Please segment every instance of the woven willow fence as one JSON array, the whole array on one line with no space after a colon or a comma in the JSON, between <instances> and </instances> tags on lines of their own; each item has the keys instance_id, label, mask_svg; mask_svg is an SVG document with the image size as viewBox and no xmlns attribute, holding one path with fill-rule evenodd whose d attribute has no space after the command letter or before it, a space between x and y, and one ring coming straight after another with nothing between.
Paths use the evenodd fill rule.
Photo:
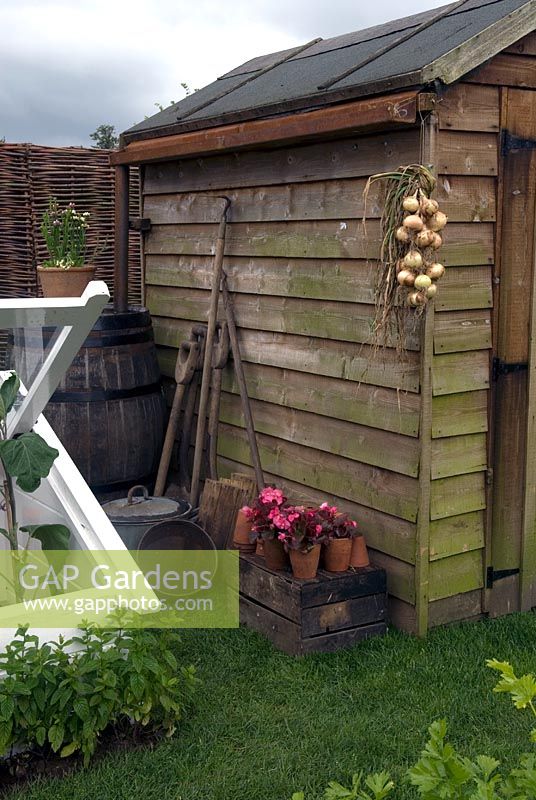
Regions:
<instances>
[{"instance_id":1,"label":"woven willow fence","mask_svg":"<svg viewBox=\"0 0 536 800\"><path fill-rule=\"evenodd\" d=\"M114 192L114 173L109 164L109 150L43 147L30 144L0 144L0 294L1 298L34 297L40 294L36 268L46 256L46 250L39 230L42 216L52 195L63 205L74 202L78 210L90 212L90 225L88 233L88 258L97 268L96 278L106 280L113 297ZM129 302L141 303L141 278L139 233L131 230L129 242ZM139 175L137 169L131 169L130 199L132 216L139 216Z\"/></svg>"}]
</instances>

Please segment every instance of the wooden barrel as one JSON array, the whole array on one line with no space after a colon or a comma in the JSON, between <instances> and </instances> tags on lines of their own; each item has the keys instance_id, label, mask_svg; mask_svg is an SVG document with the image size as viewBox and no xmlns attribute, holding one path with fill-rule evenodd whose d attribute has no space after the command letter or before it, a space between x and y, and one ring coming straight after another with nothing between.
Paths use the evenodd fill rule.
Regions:
<instances>
[{"instance_id":1,"label":"wooden barrel","mask_svg":"<svg viewBox=\"0 0 536 800\"><path fill-rule=\"evenodd\" d=\"M150 315L144 307L130 307L126 313L115 313L111 307L104 310L45 409L45 416L64 445L95 494L102 497L128 488L134 484L151 483L158 466L164 435L166 408L162 390ZM24 341L15 339L13 366L18 371L24 345L24 359L29 362L48 345L56 329L42 329L42 334L26 331ZM22 366L22 374L29 371Z\"/></svg>"}]
</instances>

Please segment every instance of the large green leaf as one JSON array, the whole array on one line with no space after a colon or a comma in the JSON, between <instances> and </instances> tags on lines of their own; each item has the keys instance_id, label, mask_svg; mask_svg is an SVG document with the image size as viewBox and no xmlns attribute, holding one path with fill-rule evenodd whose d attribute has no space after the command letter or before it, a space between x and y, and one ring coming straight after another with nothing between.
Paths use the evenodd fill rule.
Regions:
<instances>
[{"instance_id":1,"label":"large green leaf","mask_svg":"<svg viewBox=\"0 0 536 800\"><path fill-rule=\"evenodd\" d=\"M18 394L20 386L20 381L16 373L12 372L10 376L1 383L0 388L0 419L5 419L12 407Z\"/></svg>"},{"instance_id":2,"label":"large green leaf","mask_svg":"<svg viewBox=\"0 0 536 800\"><path fill-rule=\"evenodd\" d=\"M24 491L33 492L39 487L42 478L46 477L59 453L56 449L49 446L40 435L30 431L15 438L0 442L0 457L7 472L11 477L16 478L17 485Z\"/></svg>"},{"instance_id":3,"label":"large green leaf","mask_svg":"<svg viewBox=\"0 0 536 800\"><path fill-rule=\"evenodd\" d=\"M38 525L30 525L21 527L21 530L28 533L32 537L40 541L44 550L67 550L69 546L70 536L70 531L67 526L60 524L42 524Z\"/></svg>"}]
</instances>

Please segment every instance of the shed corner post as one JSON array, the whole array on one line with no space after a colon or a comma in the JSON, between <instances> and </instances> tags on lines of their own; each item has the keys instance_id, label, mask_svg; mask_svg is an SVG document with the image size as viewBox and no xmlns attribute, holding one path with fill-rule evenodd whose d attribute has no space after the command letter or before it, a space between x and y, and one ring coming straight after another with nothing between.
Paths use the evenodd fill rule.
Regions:
<instances>
[{"instance_id":1,"label":"shed corner post","mask_svg":"<svg viewBox=\"0 0 536 800\"><path fill-rule=\"evenodd\" d=\"M527 416L525 432L526 440L524 479L523 517L520 569L520 611L529 611L536 603L536 438L536 203L533 218L532 275L528 347L528 361Z\"/></svg>"},{"instance_id":2,"label":"shed corner post","mask_svg":"<svg viewBox=\"0 0 536 800\"><path fill-rule=\"evenodd\" d=\"M129 181L130 173L129 166L124 164L115 165L114 240L114 310L119 313L128 312L128 261L129 239Z\"/></svg>"},{"instance_id":3,"label":"shed corner post","mask_svg":"<svg viewBox=\"0 0 536 800\"><path fill-rule=\"evenodd\" d=\"M432 375L434 327L434 300L426 305L421 327L420 348L420 390L421 400L419 434L419 497L416 536L415 563L416 632L420 636L426 636L429 623L430 524L431 514L431 471L432 449ZM436 155L438 120L437 114L433 111L423 119L421 127L421 163L429 168L433 173L437 160Z\"/></svg>"}]
</instances>

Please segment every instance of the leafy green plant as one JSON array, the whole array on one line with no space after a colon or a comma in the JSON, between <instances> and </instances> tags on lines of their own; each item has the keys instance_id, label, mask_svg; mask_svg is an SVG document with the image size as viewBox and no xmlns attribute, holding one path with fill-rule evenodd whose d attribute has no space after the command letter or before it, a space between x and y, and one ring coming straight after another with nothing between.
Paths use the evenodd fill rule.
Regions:
<instances>
[{"instance_id":1,"label":"leafy green plant","mask_svg":"<svg viewBox=\"0 0 536 800\"><path fill-rule=\"evenodd\" d=\"M49 267L69 269L83 266L86 252L86 234L88 226L89 212L77 212L74 203L70 203L66 208L61 209L56 198L52 197L49 201L49 206L43 217L40 229L49 253L49 258L43 262L43 267Z\"/></svg>"},{"instance_id":2,"label":"leafy green plant","mask_svg":"<svg viewBox=\"0 0 536 800\"><path fill-rule=\"evenodd\" d=\"M0 755L17 746L39 748L43 754L58 753L64 758L81 751L85 766L89 763L103 731L112 726L133 726L171 737L198 683L194 668L179 666L171 647L178 638L172 631L122 630L103 630L88 625L79 636L53 643L40 645L37 637L29 634L26 628L20 628L0 658L0 670L6 674L0 685Z\"/></svg>"},{"instance_id":3,"label":"leafy green plant","mask_svg":"<svg viewBox=\"0 0 536 800\"><path fill-rule=\"evenodd\" d=\"M459 754L447 740L447 722L442 719L432 723L429 728L429 738L417 762L406 772L406 780L414 787L422 800L533 800L536 796L536 753L520 755L519 766L504 777L499 771L500 761L483 754L472 760ZM324 793L325 800L383 800L392 792L394 785L387 773L377 773L363 779L363 773L358 773L353 776L351 788L347 788L336 782L330 782ZM498 693L509 693L516 709L529 709L536 718L536 678L530 673L517 678L510 663L491 659L486 662L487 666L500 673L501 677L493 690ZM292 800L306 800L303 791L292 794ZM531 741L536 743L536 729L532 729L530 736Z\"/></svg>"},{"instance_id":4,"label":"leafy green plant","mask_svg":"<svg viewBox=\"0 0 536 800\"><path fill-rule=\"evenodd\" d=\"M30 493L35 491L40 485L42 478L47 477L54 462L59 454L58 450L49 446L41 436L33 431L25 432L13 438L8 436L7 423L8 415L14 405L19 393L20 381L16 373L12 372L0 385L0 460L3 466L4 476L2 487L0 491L3 496L6 516L7 528L0 528L0 533L6 536L13 550L17 550L19 545L19 529L42 542L43 549L67 549L71 532L66 526L58 524L40 524L19 527L14 489L14 481L22 491Z\"/></svg>"}]
</instances>

